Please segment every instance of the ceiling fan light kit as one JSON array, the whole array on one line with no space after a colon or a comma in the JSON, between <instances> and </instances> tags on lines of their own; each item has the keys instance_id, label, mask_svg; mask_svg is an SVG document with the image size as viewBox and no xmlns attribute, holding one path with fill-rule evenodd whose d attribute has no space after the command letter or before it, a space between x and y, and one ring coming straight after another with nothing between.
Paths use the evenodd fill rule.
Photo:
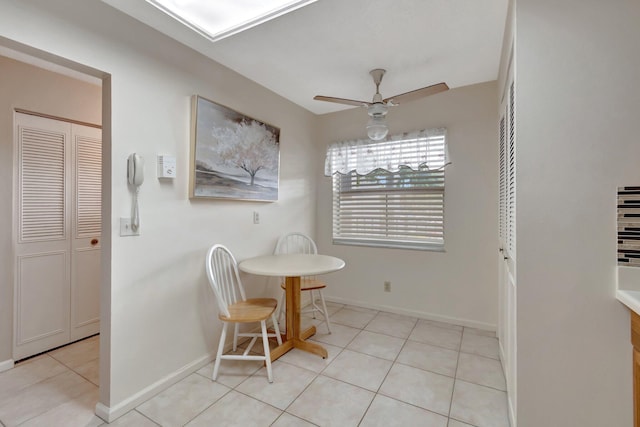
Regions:
<instances>
[{"instance_id":1,"label":"ceiling fan light kit","mask_svg":"<svg viewBox=\"0 0 640 427\"><path fill-rule=\"evenodd\" d=\"M372 115L368 121L366 126L367 132L368 137L372 140L376 141L383 140L387 136L388 132L388 127L385 121L384 116L380 116Z\"/></svg>"},{"instance_id":2,"label":"ceiling fan light kit","mask_svg":"<svg viewBox=\"0 0 640 427\"><path fill-rule=\"evenodd\" d=\"M384 139L388 133L388 128L385 119L389 106L395 106L421 98L448 90L450 88L444 82L383 99L379 91L379 86L386 71L383 69L373 69L370 72L376 87L376 91L371 102L361 101L342 98L330 97L317 95L313 98L317 100L355 106L362 106L367 107L368 111L369 119L366 126L367 134L369 138L376 141Z\"/></svg>"},{"instance_id":3,"label":"ceiling fan light kit","mask_svg":"<svg viewBox=\"0 0 640 427\"><path fill-rule=\"evenodd\" d=\"M370 117L366 126L368 136L371 140L378 141L384 139L388 133L388 127L386 123L385 117L389 108L380 101L372 104L368 107L368 114ZM379 97L379 94L375 95Z\"/></svg>"}]
</instances>

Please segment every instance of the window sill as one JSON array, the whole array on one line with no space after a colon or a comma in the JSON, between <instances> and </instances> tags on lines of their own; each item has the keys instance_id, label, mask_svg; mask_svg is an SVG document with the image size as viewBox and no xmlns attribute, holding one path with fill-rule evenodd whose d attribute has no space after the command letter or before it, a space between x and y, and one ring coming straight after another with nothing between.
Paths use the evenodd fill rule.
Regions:
<instances>
[{"instance_id":1,"label":"window sill","mask_svg":"<svg viewBox=\"0 0 640 427\"><path fill-rule=\"evenodd\" d=\"M439 244L417 243L408 243L392 242L376 241L349 239L339 239L333 238L333 245L361 246L368 247L380 248L395 249L416 250L434 252L446 252L444 245Z\"/></svg>"}]
</instances>

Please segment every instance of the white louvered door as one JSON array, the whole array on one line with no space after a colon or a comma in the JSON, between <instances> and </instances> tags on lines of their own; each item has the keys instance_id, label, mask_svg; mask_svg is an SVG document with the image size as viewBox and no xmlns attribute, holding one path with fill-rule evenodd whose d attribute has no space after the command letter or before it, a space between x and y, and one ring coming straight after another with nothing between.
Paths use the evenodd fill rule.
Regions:
<instances>
[{"instance_id":1,"label":"white louvered door","mask_svg":"<svg viewBox=\"0 0 640 427\"><path fill-rule=\"evenodd\" d=\"M72 193L72 228L71 245L72 249L71 264L71 342L99 332L100 259L101 255L100 235L101 231L101 133L100 129L73 124L71 132L73 166L72 167L73 184Z\"/></svg>"},{"instance_id":2,"label":"white louvered door","mask_svg":"<svg viewBox=\"0 0 640 427\"><path fill-rule=\"evenodd\" d=\"M506 377L509 411L512 420L516 421L517 385L517 333L516 325L517 321L516 250L516 158L516 109L515 86L512 68L510 68L500 109L499 134L500 177L499 190L499 239L501 251L500 255L499 296L499 320L498 335L500 343L501 355Z\"/></svg>"},{"instance_id":3,"label":"white louvered door","mask_svg":"<svg viewBox=\"0 0 640 427\"><path fill-rule=\"evenodd\" d=\"M16 361L97 332L99 328L98 291L100 272L100 165L100 129L93 128L16 112L15 127L16 148L15 235L14 355ZM99 240L94 246L90 245L92 239ZM97 211L97 225L94 217ZM88 238L90 247L85 244Z\"/></svg>"},{"instance_id":4,"label":"white louvered door","mask_svg":"<svg viewBox=\"0 0 640 427\"><path fill-rule=\"evenodd\" d=\"M70 269L69 236L70 220L67 210L70 181L65 179L70 161L70 154L68 150L69 124L60 122L45 123L43 118L17 114L16 120L18 188L17 197L17 231L15 276L16 284L14 299L15 321L14 359L20 359L68 342L70 326Z\"/></svg>"}]
</instances>

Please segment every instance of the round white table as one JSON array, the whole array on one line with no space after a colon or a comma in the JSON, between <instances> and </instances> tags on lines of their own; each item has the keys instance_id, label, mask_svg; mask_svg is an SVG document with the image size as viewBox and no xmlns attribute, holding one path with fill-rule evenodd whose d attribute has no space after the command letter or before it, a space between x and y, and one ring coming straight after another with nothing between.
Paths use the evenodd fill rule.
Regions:
<instances>
[{"instance_id":1,"label":"round white table","mask_svg":"<svg viewBox=\"0 0 640 427\"><path fill-rule=\"evenodd\" d=\"M295 254L279 254L255 257L240 262L238 266L241 271L257 275L286 277L286 337L281 345L271 351L272 362L295 347L318 355L324 358L328 356L326 349L319 345L304 340L316 333L315 325L302 332L300 325L300 276L310 276L329 273L343 269L346 263L341 259L325 255Z\"/></svg>"}]
</instances>

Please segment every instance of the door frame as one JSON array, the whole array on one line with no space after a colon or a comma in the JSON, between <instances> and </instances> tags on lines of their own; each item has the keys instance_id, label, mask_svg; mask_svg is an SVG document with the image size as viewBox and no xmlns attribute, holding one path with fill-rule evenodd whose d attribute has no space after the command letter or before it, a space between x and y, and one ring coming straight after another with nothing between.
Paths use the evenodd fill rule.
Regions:
<instances>
[{"instance_id":1,"label":"door frame","mask_svg":"<svg viewBox=\"0 0 640 427\"><path fill-rule=\"evenodd\" d=\"M101 103L102 107L102 213L102 240L100 294L100 345L99 368L100 381L99 390L99 403L109 407L111 403L111 251L112 242L111 229L112 222L111 203L112 185L111 181L112 171L112 119L111 102L112 90L110 73L59 56L6 38L0 38L0 55L56 72L61 73L68 69L70 77L76 78L80 75L96 78L102 81ZM14 213L6 226L11 227L12 249L11 257L15 259L15 252L12 247L15 240ZM15 266L12 266L9 276L9 282L6 286L10 287L13 295L15 276ZM14 360L4 362L0 361L0 371L13 368ZM12 210L15 214L16 208L13 204L16 197L12 194ZM12 192L15 192L15 182L12 182ZM11 340L15 339L12 327Z\"/></svg>"}]
</instances>

